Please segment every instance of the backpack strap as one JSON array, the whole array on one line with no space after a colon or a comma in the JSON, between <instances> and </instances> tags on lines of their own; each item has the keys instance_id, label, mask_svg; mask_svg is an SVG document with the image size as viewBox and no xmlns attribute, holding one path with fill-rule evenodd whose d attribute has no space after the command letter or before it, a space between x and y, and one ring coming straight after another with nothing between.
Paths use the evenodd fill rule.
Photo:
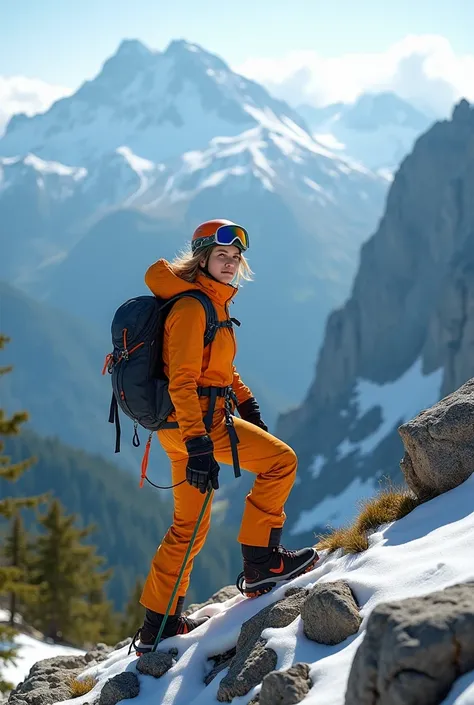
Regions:
<instances>
[{"instance_id":1,"label":"backpack strap","mask_svg":"<svg viewBox=\"0 0 474 705\"><path fill-rule=\"evenodd\" d=\"M206 328L204 336L204 346L206 347L212 343L219 328L226 327L232 327L232 321L228 320L220 322L219 323L216 310L209 296L203 292L196 290L190 290L181 293L173 299L174 301L185 296L194 298L200 302L205 310L206 318Z\"/></svg>"},{"instance_id":2,"label":"backpack strap","mask_svg":"<svg viewBox=\"0 0 474 705\"><path fill-rule=\"evenodd\" d=\"M203 419L208 433L211 427L217 397L226 397L226 424L230 438L235 477L240 477L240 471L237 447L239 440L233 424L230 410L229 399L237 403L231 387L198 387L197 392L199 396L210 396L209 410ZM240 323L235 317L219 322L216 310L210 298L203 292L196 290L190 290L181 293L165 302L161 308L172 306L176 301L185 296L194 298L201 302L206 314L206 327L204 337L204 347L210 345L214 340L218 330L222 328L232 328L234 323L240 327ZM115 423L116 435L116 442L115 453L120 452L120 440L121 432L117 401L113 392L112 394L109 416L109 423ZM152 434L150 435L142 464L142 479L146 469L150 442ZM175 429L180 427L177 422L167 422L160 428ZM102 372L104 375L108 360L106 357L106 363ZM135 427L134 441L136 433Z\"/></svg>"},{"instance_id":3,"label":"backpack strap","mask_svg":"<svg viewBox=\"0 0 474 705\"><path fill-rule=\"evenodd\" d=\"M189 297L197 299L202 305L205 311L206 317L206 327L204 337L204 347L208 346L213 342L219 328L232 328L234 323L240 325L237 319L231 318L223 321L219 321L215 307L208 295L198 290L189 290L183 292L168 300L163 304L162 308L172 305L178 300L184 297Z\"/></svg>"},{"instance_id":4,"label":"backpack strap","mask_svg":"<svg viewBox=\"0 0 474 705\"><path fill-rule=\"evenodd\" d=\"M116 436L115 453L119 453L120 451L121 428L120 424L120 420L118 410L118 404L114 392L112 392L112 395L109 413L109 423L115 423Z\"/></svg>"}]
</instances>

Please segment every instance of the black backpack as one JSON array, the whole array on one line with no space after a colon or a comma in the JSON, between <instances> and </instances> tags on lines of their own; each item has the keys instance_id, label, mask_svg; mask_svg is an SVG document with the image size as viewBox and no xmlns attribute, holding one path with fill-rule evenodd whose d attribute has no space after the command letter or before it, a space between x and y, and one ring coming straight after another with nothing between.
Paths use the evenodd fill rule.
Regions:
<instances>
[{"instance_id":1,"label":"black backpack","mask_svg":"<svg viewBox=\"0 0 474 705\"><path fill-rule=\"evenodd\" d=\"M147 451L153 432L163 427L174 408L168 392L168 380L164 372L162 354L164 324L167 315L175 302L185 296L193 297L203 304L206 315L206 328L204 338L204 346L211 344L219 328L232 326L230 321L219 322L215 308L208 296L202 292L195 290L189 290L169 299L146 295L127 300L116 310L111 327L113 351L106 356L103 373L111 373L113 389L109 417L109 423L115 423L116 431L116 441L115 452L120 452L120 439L121 433L118 409L120 408L134 423L133 446L138 447L140 443L137 431L139 425L150 431ZM145 450L146 456L144 462L148 460L148 454Z\"/></svg>"}]
</instances>

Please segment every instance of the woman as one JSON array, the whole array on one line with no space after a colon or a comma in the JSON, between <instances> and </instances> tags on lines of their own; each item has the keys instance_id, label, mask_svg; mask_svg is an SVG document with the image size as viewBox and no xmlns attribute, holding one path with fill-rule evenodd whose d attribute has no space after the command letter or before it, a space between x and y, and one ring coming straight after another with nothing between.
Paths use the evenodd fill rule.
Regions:
<instances>
[{"instance_id":1,"label":"woman","mask_svg":"<svg viewBox=\"0 0 474 705\"><path fill-rule=\"evenodd\" d=\"M164 368L169 380L169 391L175 410L168 421L178 421L178 428L158 430L159 439L171 462L174 491L174 521L156 552L139 602L146 608L145 622L135 637L141 639L134 646L138 654L152 650L172 593L208 488L218 489L219 463L233 464L232 434L236 432L239 464L245 469L256 474L254 486L247 497L238 540L241 544L243 557L242 592L248 596L257 596L283 580L288 580L311 569L319 558L314 548L307 548L297 551L288 551L279 544L285 519L284 506L294 482L297 465L296 455L290 447L270 434L261 418L259 407L249 388L243 383L233 364L237 349L228 308L238 290L237 285L241 278L250 279L251 272L244 255L249 245L247 231L228 220L211 220L200 225L193 235L190 252L169 263L163 259L155 263L146 271L145 282L154 295L167 299L191 289L205 292L212 302L222 325L211 345L204 347L206 316L201 302L191 297L182 297L171 308L165 323L163 347ZM210 524L210 502L199 528L189 560L163 632L162 638L189 632L202 624L208 618L192 619L181 614L194 558L203 546ZM228 417L229 397L235 400L240 417ZM217 391L212 399L208 391L213 388Z\"/></svg>"}]
</instances>

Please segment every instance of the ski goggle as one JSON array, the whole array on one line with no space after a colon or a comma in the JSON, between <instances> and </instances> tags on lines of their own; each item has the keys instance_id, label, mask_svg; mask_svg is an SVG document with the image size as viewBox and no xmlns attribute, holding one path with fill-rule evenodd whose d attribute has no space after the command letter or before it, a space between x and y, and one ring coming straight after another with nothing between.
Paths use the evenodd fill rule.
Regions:
<instances>
[{"instance_id":1,"label":"ski goggle","mask_svg":"<svg viewBox=\"0 0 474 705\"><path fill-rule=\"evenodd\" d=\"M193 253L202 247L208 246L212 244L226 246L235 245L243 252L249 248L249 237L247 232L243 227L236 225L224 225L219 227L213 235L199 238L192 241L192 249Z\"/></svg>"}]
</instances>

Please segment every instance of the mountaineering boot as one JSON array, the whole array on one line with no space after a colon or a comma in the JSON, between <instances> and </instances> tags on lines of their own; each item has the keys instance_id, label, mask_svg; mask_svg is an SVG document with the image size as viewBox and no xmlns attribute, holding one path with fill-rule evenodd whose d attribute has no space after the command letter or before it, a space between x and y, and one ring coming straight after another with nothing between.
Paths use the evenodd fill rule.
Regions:
<instances>
[{"instance_id":1,"label":"mountaineering boot","mask_svg":"<svg viewBox=\"0 0 474 705\"><path fill-rule=\"evenodd\" d=\"M153 650L154 644L162 623L164 615L152 611L147 609L143 626L138 630L133 638L129 651L135 650L137 657ZM177 614L168 616L160 641L178 635L189 633L206 622L210 618L207 616L195 619Z\"/></svg>"},{"instance_id":2,"label":"mountaineering boot","mask_svg":"<svg viewBox=\"0 0 474 705\"><path fill-rule=\"evenodd\" d=\"M319 559L317 552L314 548L306 548L295 551L288 550L280 545L273 547L257 547L242 545L244 568L243 572L238 575L236 585L242 594L249 598L256 597L270 591L274 587L282 582L287 581L312 570Z\"/></svg>"}]
</instances>

